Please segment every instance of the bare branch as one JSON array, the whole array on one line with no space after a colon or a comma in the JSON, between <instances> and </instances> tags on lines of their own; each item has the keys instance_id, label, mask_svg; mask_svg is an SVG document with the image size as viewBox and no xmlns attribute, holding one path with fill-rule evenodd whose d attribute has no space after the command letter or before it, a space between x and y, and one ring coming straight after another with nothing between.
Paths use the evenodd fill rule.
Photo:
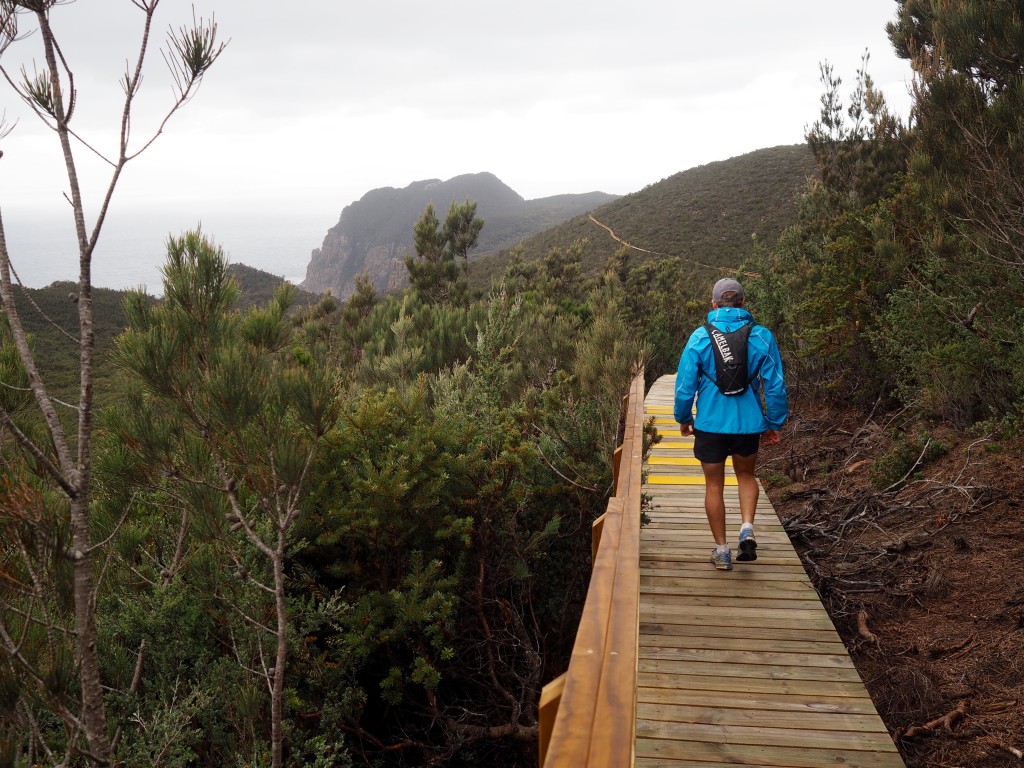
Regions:
<instances>
[{"instance_id":1,"label":"bare branch","mask_svg":"<svg viewBox=\"0 0 1024 768\"><path fill-rule=\"evenodd\" d=\"M131 693L137 692L142 677L145 647L146 647L146 640L144 637L140 642L137 654L136 664L132 680L130 684L129 691ZM123 735L123 723L119 723L112 740L111 745L112 752L116 753L118 746Z\"/></svg>"},{"instance_id":2,"label":"bare branch","mask_svg":"<svg viewBox=\"0 0 1024 768\"><path fill-rule=\"evenodd\" d=\"M277 631L249 615L239 606L234 601L230 600L225 597L218 595L218 599L229 606L245 621L255 627L262 630L276 638L278 635Z\"/></svg>"},{"instance_id":3,"label":"bare branch","mask_svg":"<svg viewBox=\"0 0 1024 768\"><path fill-rule=\"evenodd\" d=\"M209 24L205 24L201 17L197 19L193 11L193 26L189 28L182 27L176 32L171 28L169 32L169 50L160 50L175 82L176 96L175 103L165 116L153 135L141 148L130 155L125 156L126 161L133 159L146 150L162 133L173 114L190 100L199 86L204 75L219 57L228 43L217 43L217 25L212 16Z\"/></svg>"},{"instance_id":4,"label":"bare branch","mask_svg":"<svg viewBox=\"0 0 1024 768\"><path fill-rule=\"evenodd\" d=\"M130 512L130 507L134 502L139 492L136 491L129 502L127 507L119 520L115 525L113 530L107 538L100 542L91 546L86 552L86 554L91 554L96 550L105 547L117 534Z\"/></svg>"},{"instance_id":5,"label":"bare branch","mask_svg":"<svg viewBox=\"0 0 1024 768\"><path fill-rule=\"evenodd\" d=\"M28 705L21 701L18 705L22 710L24 716L29 725L31 736L40 746L51 763L56 763L55 758L53 753L41 730L37 721Z\"/></svg>"},{"instance_id":6,"label":"bare branch","mask_svg":"<svg viewBox=\"0 0 1024 768\"><path fill-rule=\"evenodd\" d=\"M20 277L12 264L10 266L11 272L18 285L22 288L22 295L36 311L46 322L75 344L79 344L80 340L71 334L48 316L39 306L32 296L26 289Z\"/></svg>"},{"instance_id":7,"label":"bare branch","mask_svg":"<svg viewBox=\"0 0 1024 768\"><path fill-rule=\"evenodd\" d=\"M61 469L54 464L50 460L34 442L19 429L5 409L0 408L0 423L8 429L19 445L30 454L47 472L51 477L62 489L69 498L74 498L78 492L77 488L67 480Z\"/></svg>"},{"instance_id":8,"label":"bare branch","mask_svg":"<svg viewBox=\"0 0 1024 768\"><path fill-rule=\"evenodd\" d=\"M0 644L10 660L16 662L21 670L33 680L41 690L46 690L45 683L35 668L21 653L19 649L15 646L4 622L0 619ZM65 723L80 728L80 720L59 701L53 702L58 714Z\"/></svg>"},{"instance_id":9,"label":"bare branch","mask_svg":"<svg viewBox=\"0 0 1024 768\"><path fill-rule=\"evenodd\" d=\"M0 116L0 141L7 136L13 131L17 124L17 120L13 123L9 123L6 118L6 110ZM0 152L0 157L2 157L2 152Z\"/></svg>"}]
</instances>

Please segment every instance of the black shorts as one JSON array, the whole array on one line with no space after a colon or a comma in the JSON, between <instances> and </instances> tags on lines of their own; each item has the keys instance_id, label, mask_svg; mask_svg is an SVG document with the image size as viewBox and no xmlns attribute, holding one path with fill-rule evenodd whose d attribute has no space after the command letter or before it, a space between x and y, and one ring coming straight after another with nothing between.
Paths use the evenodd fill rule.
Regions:
<instances>
[{"instance_id":1,"label":"black shorts","mask_svg":"<svg viewBox=\"0 0 1024 768\"><path fill-rule=\"evenodd\" d=\"M703 463L724 463L727 457L735 455L746 457L756 454L759 448L760 434L731 434L707 432L694 430L694 456Z\"/></svg>"}]
</instances>

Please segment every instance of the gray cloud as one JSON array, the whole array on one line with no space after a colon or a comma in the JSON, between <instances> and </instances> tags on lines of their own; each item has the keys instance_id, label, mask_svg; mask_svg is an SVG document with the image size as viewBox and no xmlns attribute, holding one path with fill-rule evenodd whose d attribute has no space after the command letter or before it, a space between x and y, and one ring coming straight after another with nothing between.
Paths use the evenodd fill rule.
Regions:
<instances>
[{"instance_id":1,"label":"gray cloud","mask_svg":"<svg viewBox=\"0 0 1024 768\"><path fill-rule=\"evenodd\" d=\"M521 0L517 3L393 0L359 3L314 0L286 7L256 0L195 0L196 14L215 17L229 47L198 94L125 182L129 198L216 196L218 200L282 194L284 204L334 193L334 211L372 187L477 170L493 170L526 195L594 189L626 193L690 166L777 143L794 143L817 114L818 63L829 58L851 84L864 47L871 48L873 77L899 105L910 68L892 56L882 28L896 8L891 0L696 3L690 0L641 0L629 4L604 0ZM90 0L56 8L53 17L77 76L80 127L105 151L113 150L120 93L116 83L137 36L140 15L127 0ZM53 194L52 160L37 157L46 137L23 107L13 105L7 116L22 118L15 135L6 139L0 175L0 204L11 205L13 195ZM170 81L154 46L133 127L139 140L154 128L170 96ZM192 18L191 2L163 0L158 14L157 37ZM32 39L5 54L6 66L31 55Z\"/></svg>"}]
</instances>

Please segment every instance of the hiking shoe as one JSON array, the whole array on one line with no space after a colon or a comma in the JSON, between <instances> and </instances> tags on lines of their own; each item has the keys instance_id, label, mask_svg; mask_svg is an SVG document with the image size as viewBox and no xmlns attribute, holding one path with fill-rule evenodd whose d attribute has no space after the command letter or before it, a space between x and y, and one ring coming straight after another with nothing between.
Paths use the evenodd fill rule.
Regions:
<instances>
[{"instance_id":1,"label":"hiking shoe","mask_svg":"<svg viewBox=\"0 0 1024 768\"><path fill-rule=\"evenodd\" d=\"M740 533L739 548L739 552L737 556L737 561L753 561L757 559L757 543L752 529L746 528Z\"/></svg>"},{"instance_id":2,"label":"hiking shoe","mask_svg":"<svg viewBox=\"0 0 1024 768\"><path fill-rule=\"evenodd\" d=\"M731 551L728 551L721 553L716 549L712 551L710 562L719 570L732 570L733 567Z\"/></svg>"}]
</instances>

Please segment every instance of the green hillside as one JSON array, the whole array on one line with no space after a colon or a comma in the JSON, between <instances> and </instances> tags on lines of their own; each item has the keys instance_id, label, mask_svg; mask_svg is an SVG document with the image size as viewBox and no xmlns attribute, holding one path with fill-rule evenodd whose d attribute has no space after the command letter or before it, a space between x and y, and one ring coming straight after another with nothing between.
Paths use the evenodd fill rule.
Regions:
<instances>
[{"instance_id":1,"label":"green hillside","mask_svg":"<svg viewBox=\"0 0 1024 768\"><path fill-rule=\"evenodd\" d=\"M77 340L78 324L77 283L60 281L40 289L19 289L16 294L23 323L32 340L42 375L56 397L72 403L78 400L78 384L77 377L79 348ZM116 374L107 361L115 337L124 329L127 322L123 306L127 291L99 288L93 288L93 298L97 361L95 389L100 402L112 391ZM242 309L268 303L282 282L282 278L242 264L231 264L229 271L242 289L237 308ZM299 289L294 306L304 306L316 300L313 295Z\"/></svg>"},{"instance_id":2,"label":"green hillside","mask_svg":"<svg viewBox=\"0 0 1024 768\"><path fill-rule=\"evenodd\" d=\"M713 266L737 266L750 252L752 234L771 243L796 216L796 195L816 169L813 155L805 144L769 148L684 171L594 210L592 216L612 229L619 238L642 250L633 250L634 258L678 257ZM585 255L588 272L595 272L622 245L585 214L521 242L524 259L539 259L556 247L563 249L578 240L589 240ZM513 252L506 250L474 260L470 277L476 287L484 287L504 272Z\"/></svg>"},{"instance_id":3,"label":"green hillside","mask_svg":"<svg viewBox=\"0 0 1024 768\"><path fill-rule=\"evenodd\" d=\"M79 325L78 310L78 284L61 280L41 289L21 289L16 291L20 315L25 328L30 335L42 376L49 386L53 395L69 402L78 402L78 366L79 346L77 339ZM111 389L113 373L105 363L115 336L125 327L126 321L122 303L127 292L95 287L92 292L96 343L96 358L99 362L96 371L95 389L98 395Z\"/></svg>"},{"instance_id":4,"label":"green hillside","mask_svg":"<svg viewBox=\"0 0 1024 768\"><path fill-rule=\"evenodd\" d=\"M240 263L232 263L229 267L229 271L238 283L241 293L238 302L239 309L255 306L263 306L271 300L285 280L281 277ZM313 294L299 288L293 306L305 306L316 301L317 297Z\"/></svg>"}]
</instances>

